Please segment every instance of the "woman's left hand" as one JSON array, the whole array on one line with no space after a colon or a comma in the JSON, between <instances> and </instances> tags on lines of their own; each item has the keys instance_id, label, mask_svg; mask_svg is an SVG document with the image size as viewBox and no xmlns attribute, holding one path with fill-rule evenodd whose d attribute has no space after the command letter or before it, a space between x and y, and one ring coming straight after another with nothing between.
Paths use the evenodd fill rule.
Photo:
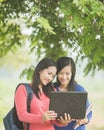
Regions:
<instances>
[{"instance_id":1,"label":"woman's left hand","mask_svg":"<svg viewBox=\"0 0 104 130\"><path fill-rule=\"evenodd\" d=\"M88 119L86 118L80 120L76 120L76 123L80 124L78 125L87 124L88 123Z\"/></svg>"},{"instance_id":2,"label":"woman's left hand","mask_svg":"<svg viewBox=\"0 0 104 130\"><path fill-rule=\"evenodd\" d=\"M86 118L82 119L77 119L75 125L74 124L74 129L75 129L81 125L86 124L88 123L88 119Z\"/></svg>"}]
</instances>

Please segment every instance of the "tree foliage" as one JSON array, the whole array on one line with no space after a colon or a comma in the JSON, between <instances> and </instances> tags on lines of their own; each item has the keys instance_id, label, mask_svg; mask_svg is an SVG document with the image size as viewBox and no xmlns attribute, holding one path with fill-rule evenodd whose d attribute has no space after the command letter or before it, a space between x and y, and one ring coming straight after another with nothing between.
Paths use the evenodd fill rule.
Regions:
<instances>
[{"instance_id":1,"label":"tree foliage","mask_svg":"<svg viewBox=\"0 0 104 130\"><path fill-rule=\"evenodd\" d=\"M0 52L0 56L4 56L5 55L10 51L15 51L19 46L24 45L24 41L23 39L30 41L30 47L29 45L30 52L34 52L34 48L37 52L38 58L42 55L44 54L46 57L50 57L56 60L59 57L64 55L68 55L74 53L76 53L76 60L77 62L80 58L82 61L86 59L88 60L84 72L87 75L90 71L95 72L96 69L100 70L104 70L104 2L101 0L45 0L9 0L0 0ZM30 34L23 33L23 28L32 30Z\"/></svg>"}]
</instances>

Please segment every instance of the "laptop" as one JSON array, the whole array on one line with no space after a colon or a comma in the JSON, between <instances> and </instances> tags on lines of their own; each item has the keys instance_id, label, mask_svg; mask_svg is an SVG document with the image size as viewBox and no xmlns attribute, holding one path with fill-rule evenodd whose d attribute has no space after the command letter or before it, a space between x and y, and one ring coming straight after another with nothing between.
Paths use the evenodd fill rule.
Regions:
<instances>
[{"instance_id":1,"label":"laptop","mask_svg":"<svg viewBox=\"0 0 104 130\"><path fill-rule=\"evenodd\" d=\"M55 111L58 115L57 119L58 118L61 116L62 116L64 117L64 113L70 114L71 118L74 119L81 119L85 118L86 112L86 104L87 96L87 92L72 91L62 92L53 92L53 90L50 94L50 99L49 110L51 110Z\"/></svg>"}]
</instances>

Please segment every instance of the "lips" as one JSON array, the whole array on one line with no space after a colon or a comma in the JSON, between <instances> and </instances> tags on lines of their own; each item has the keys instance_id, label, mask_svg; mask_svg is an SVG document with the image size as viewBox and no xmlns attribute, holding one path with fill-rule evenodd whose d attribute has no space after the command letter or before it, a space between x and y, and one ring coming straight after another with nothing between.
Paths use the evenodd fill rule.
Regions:
<instances>
[{"instance_id":1,"label":"lips","mask_svg":"<svg viewBox=\"0 0 104 130\"><path fill-rule=\"evenodd\" d=\"M69 82L66 80L61 80L59 81L63 84L67 84Z\"/></svg>"},{"instance_id":2,"label":"lips","mask_svg":"<svg viewBox=\"0 0 104 130\"><path fill-rule=\"evenodd\" d=\"M66 82L66 80L61 80L61 82Z\"/></svg>"}]
</instances>

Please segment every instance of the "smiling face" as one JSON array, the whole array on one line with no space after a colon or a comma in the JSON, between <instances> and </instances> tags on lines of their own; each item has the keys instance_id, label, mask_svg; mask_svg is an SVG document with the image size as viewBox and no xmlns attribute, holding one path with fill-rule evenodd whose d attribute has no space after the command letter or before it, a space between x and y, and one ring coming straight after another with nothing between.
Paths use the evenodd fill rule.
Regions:
<instances>
[{"instance_id":1,"label":"smiling face","mask_svg":"<svg viewBox=\"0 0 104 130\"><path fill-rule=\"evenodd\" d=\"M57 72L56 67L52 66L51 66L47 68L42 70L39 72L40 76L40 80L42 85L46 85L51 82L54 78L56 74L56 70Z\"/></svg>"},{"instance_id":2,"label":"smiling face","mask_svg":"<svg viewBox=\"0 0 104 130\"><path fill-rule=\"evenodd\" d=\"M68 85L70 81L72 76L71 67L72 66L68 65L66 66L58 72L58 73L57 77L60 83L60 86L62 86L66 88L67 88L67 84Z\"/></svg>"}]
</instances>

